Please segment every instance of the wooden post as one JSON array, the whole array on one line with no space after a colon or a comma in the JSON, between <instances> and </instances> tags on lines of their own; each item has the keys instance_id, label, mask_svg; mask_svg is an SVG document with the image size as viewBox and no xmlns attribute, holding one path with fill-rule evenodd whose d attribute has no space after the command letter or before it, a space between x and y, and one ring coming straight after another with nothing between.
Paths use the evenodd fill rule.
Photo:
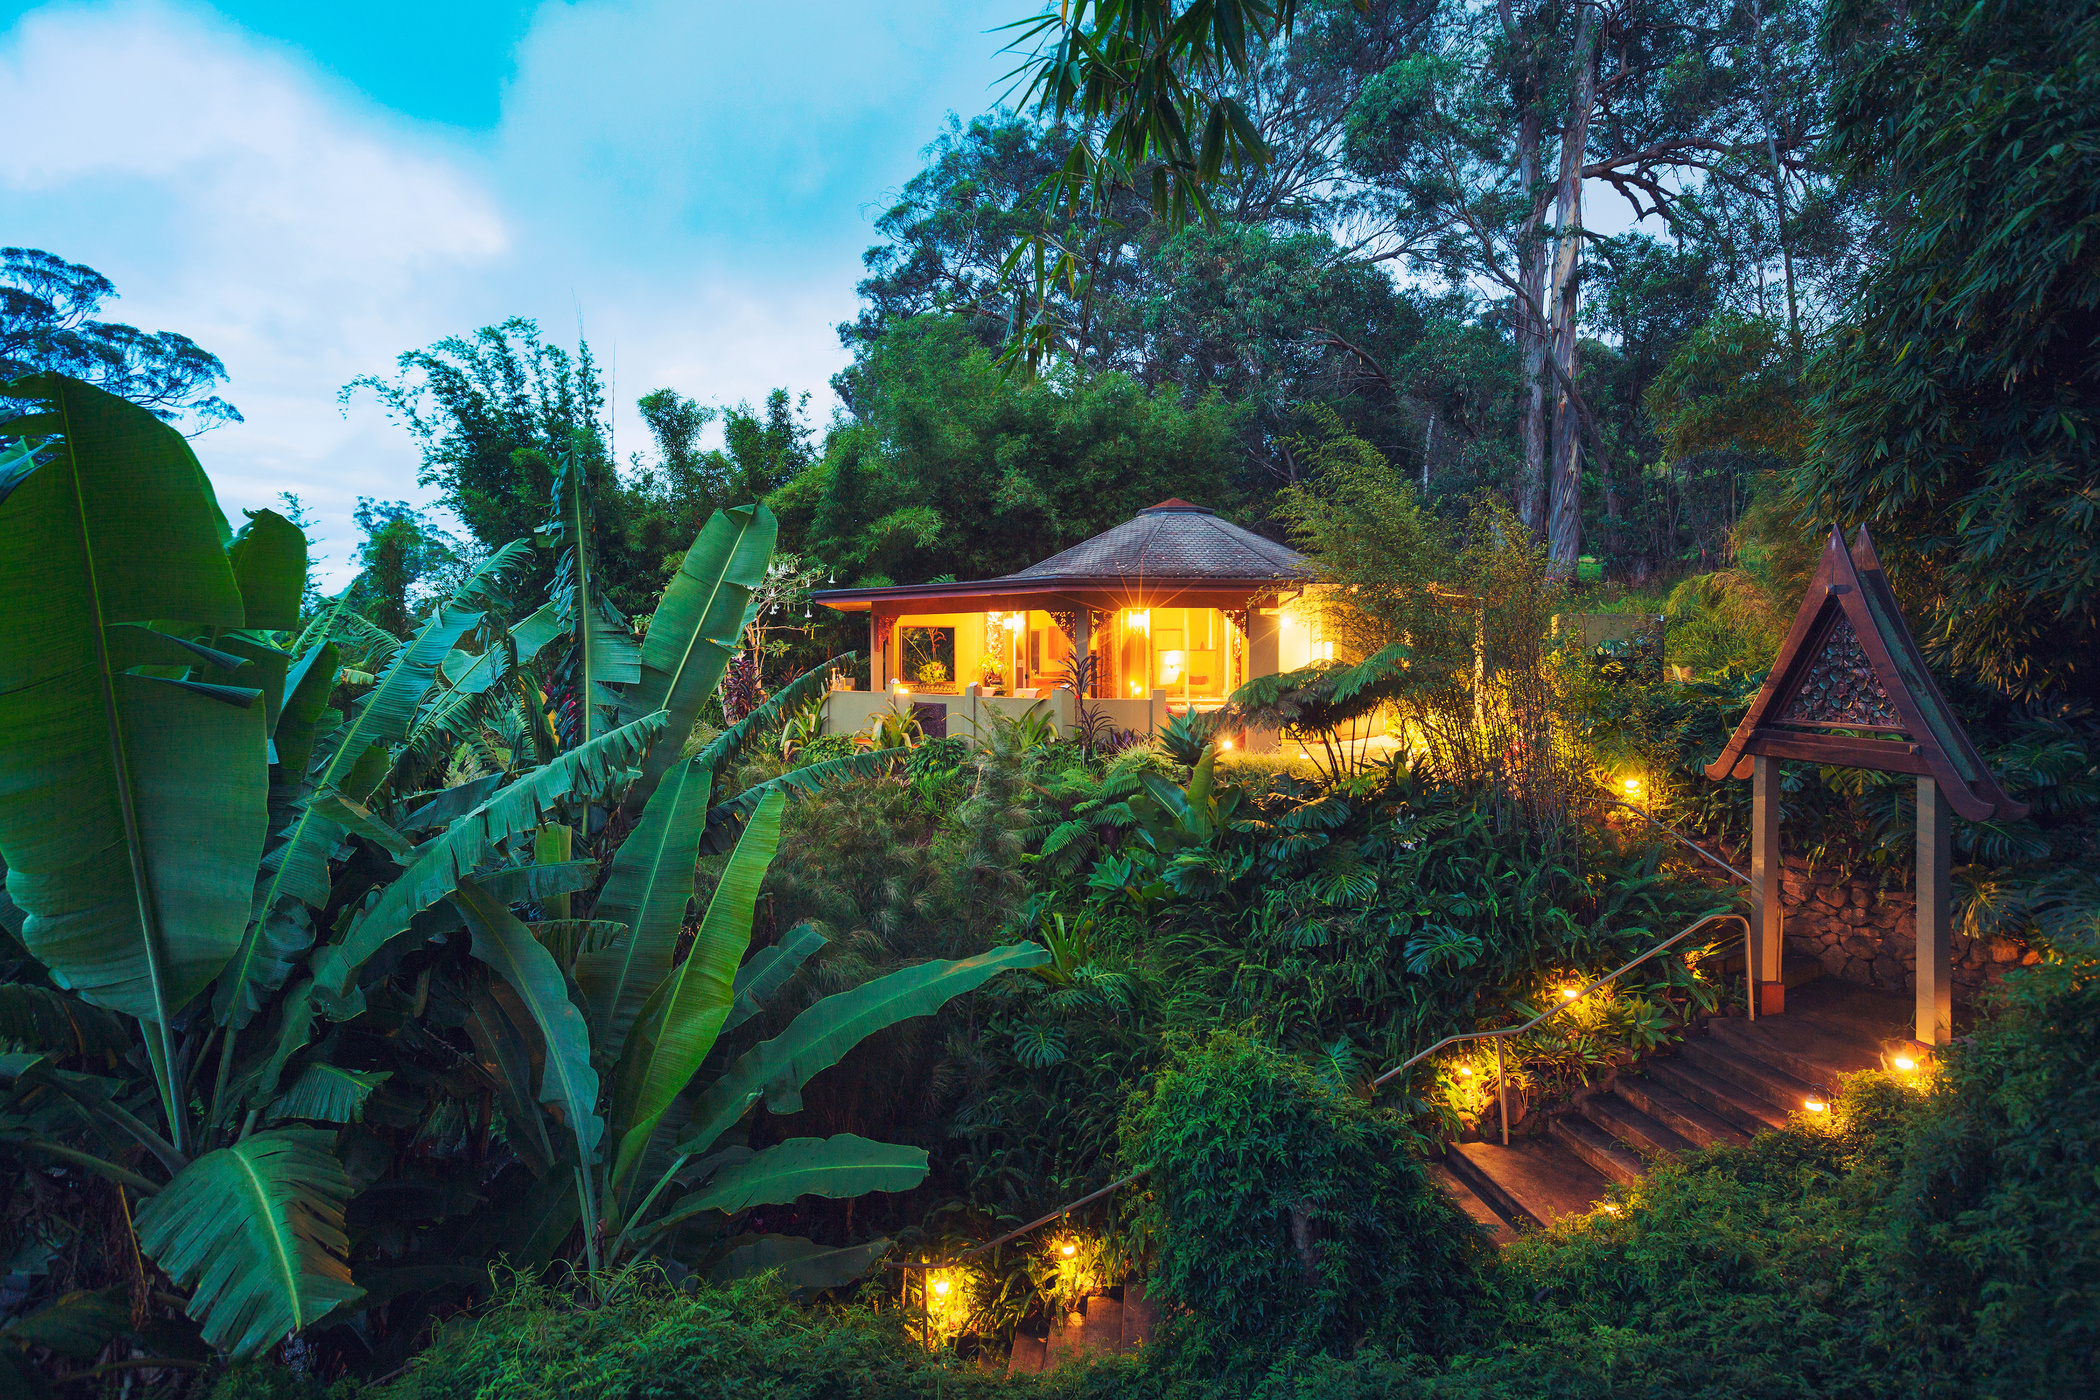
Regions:
<instances>
[{"instance_id":1,"label":"wooden post","mask_svg":"<svg viewBox=\"0 0 2100 1400\"><path fill-rule=\"evenodd\" d=\"M1928 1045L1946 1044L1951 1037L1951 916L1950 881L1952 812L1934 777L1918 777L1916 851L1916 1039Z\"/></svg>"},{"instance_id":2,"label":"wooden post","mask_svg":"<svg viewBox=\"0 0 2100 1400\"><path fill-rule=\"evenodd\" d=\"M1074 610L1074 630L1070 639L1073 651L1071 665L1074 675L1084 664L1090 649L1090 629L1091 608L1081 602ZM1092 697L1080 692L1076 698L1083 700Z\"/></svg>"},{"instance_id":3,"label":"wooden post","mask_svg":"<svg viewBox=\"0 0 2100 1400\"><path fill-rule=\"evenodd\" d=\"M1780 804L1778 759L1762 755L1753 756L1753 794L1751 886L1754 964L1747 972L1756 984L1758 1015L1771 1015L1784 1013L1785 989L1782 973L1784 941L1779 828Z\"/></svg>"},{"instance_id":4,"label":"wooden post","mask_svg":"<svg viewBox=\"0 0 2100 1400\"><path fill-rule=\"evenodd\" d=\"M869 618L870 691L880 693L888 688L887 657L883 641L882 618L878 610L871 608Z\"/></svg>"}]
</instances>

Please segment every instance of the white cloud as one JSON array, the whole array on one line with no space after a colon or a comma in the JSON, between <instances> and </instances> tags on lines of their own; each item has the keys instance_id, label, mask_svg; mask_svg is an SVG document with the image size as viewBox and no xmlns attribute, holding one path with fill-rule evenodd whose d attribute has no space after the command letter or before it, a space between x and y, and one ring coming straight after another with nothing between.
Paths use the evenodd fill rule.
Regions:
<instances>
[{"instance_id":1,"label":"white cloud","mask_svg":"<svg viewBox=\"0 0 2100 1400\"><path fill-rule=\"evenodd\" d=\"M0 33L0 105L9 129L0 147L0 241L43 248L103 271L124 295L104 313L150 329L177 329L223 357L245 424L214 430L196 445L228 508L270 504L278 490L297 490L321 520L330 577L346 578L356 496L418 499L415 446L365 395L342 414L336 392L356 375L388 372L398 353L517 314L538 318L549 340L571 342L580 326L616 377L619 402L667 384L711 402L757 401L774 384L812 392L820 421L832 405L826 380L845 360L832 327L850 316L870 217L913 170L947 110L980 111L1001 68L982 10L958 0L889 7L823 0L750 8L651 0L543 3L519 49L498 129L479 138L382 110L306 57L174 0L119 0L119 4L43 6ZM645 445L638 417L622 407L617 429L622 455Z\"/></svg>"}]
</instances>

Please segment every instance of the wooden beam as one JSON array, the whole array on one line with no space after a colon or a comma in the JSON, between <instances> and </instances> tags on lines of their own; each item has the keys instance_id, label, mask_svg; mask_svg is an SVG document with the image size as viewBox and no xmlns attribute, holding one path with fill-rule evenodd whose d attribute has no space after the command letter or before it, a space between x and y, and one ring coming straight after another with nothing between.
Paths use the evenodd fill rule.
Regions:
<instances>
[{"instance_id":1,"label":"wooden beam","mask_svg":"<svg viewBox=\"0 0 2100 1400\"><path fill-rule=\"evenodd\" d=\"M1751 892L1754 961L1745 973L1756 983L1758 1015L1783 1014L1785 987L1782 973L1783 947L1783 904L1781 879L1779 762L1775 757L1759 754L1753 757L1753 790Z\"/></svg>"},{"instance_id":2,"label":"wooden beam","mask_svg":"<svg viewBox=\"0 0 2100 1400\"><path fill-rule=\"evenodd\" d=\"M1918 779L1916 851L1916 1039L1929 1045L1946 1044L1951 1038L1951 839L1952 813L1944 791L1932 776Z\"/></svg>"},{"instance_id":3,"label":"wooden beam","mask_svg":"<svg viewBox=\"0 0 2100 1400\"><path fill-rule=\"evenodd\" d=\"M1796 733L1760 727L1745 742L1742 749L1749 754L1929 777L1932 770L1917 744L1834 737L1829 735Z\"/></svg>"}]
</instances>

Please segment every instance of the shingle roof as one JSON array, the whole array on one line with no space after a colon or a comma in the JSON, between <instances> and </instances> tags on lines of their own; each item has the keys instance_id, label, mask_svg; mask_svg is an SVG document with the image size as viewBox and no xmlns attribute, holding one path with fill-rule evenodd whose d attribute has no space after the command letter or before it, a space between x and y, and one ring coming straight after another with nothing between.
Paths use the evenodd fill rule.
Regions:
<instances>
[{"instance_id":1,"label":"shingle roof","mask_svg":"<svg viewBox=\"0 0 2100 1400\"><path fill-rule=\"evenodd\" d=\"M1212 511L1175 498L1143 510L1135 518L1005 578L1014 579L1085 579L1136 580L1144 578L1204 579L1247 581L1310 575L1310 562L1293 550L1218 518Z\"/></svg>"}]
</instances>

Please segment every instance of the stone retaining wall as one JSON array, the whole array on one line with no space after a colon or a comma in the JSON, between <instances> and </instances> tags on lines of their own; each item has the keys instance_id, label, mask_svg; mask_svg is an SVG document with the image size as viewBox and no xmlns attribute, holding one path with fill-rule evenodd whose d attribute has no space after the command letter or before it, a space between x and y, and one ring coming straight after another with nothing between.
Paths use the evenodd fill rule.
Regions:
<instances>
[{"instance_id":1,"label":"stone retaining wall","mask_svg":"<svg viewBox=\"0 0 2100 1400\"><path fill-rule=\"evenodd\" d=\"M1844 877L1829 868L1811 873L1803 860L1787 859L1782 876L1786 942L1790 951L1819 959L1830 974L1853 983L1895 991L1915 991L1915 894L1909 889L1882 890L1870 879ZM1972 940L1957 932L1952 939L1956 999L1968 1000L2015 965L2038 962L2040 957L2015 938Z\"/></svg>"}]
</instances>

